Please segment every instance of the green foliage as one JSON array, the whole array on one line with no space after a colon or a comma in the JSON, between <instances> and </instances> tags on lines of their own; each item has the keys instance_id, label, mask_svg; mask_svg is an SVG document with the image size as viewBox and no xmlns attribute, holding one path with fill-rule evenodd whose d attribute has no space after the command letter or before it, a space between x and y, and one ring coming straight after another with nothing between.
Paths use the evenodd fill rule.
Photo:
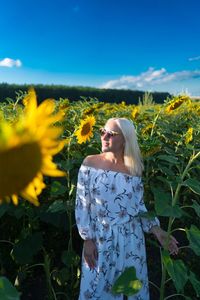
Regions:
<instances>
[{"instance_id":1,"label":"green foliage","mask_svg":"<svg viewBox=\"0 0 200 300\"><path fill-rule=\"evenodd\" d=\"M136 271L134 267L129 267L131 268L127 268L118 278L114 284L112 288L112 293L115 294L123 294L127 296L129 296L137 294L139 290L140 290L142 286L142 282L138 280L137 276L136 275Z\"/></svg>"},{"instance_id":2,"label":"green foliage","mask_svg":"<svg viewBox=\"0 0 200 300\"><path fill-rule=\"evenodd\" d=\"M0 204L1 236L0 259L1 275L6 275L12 284L17 283L16 287L25 297L26 293L25 287L30 286L35 282L44 281L43 291L45 295L44 300L76 299L79 291L80 271L80 262L82 246L82 242L78 235L75 224L74 213L76 186L78 169L85 156L101 152L99 129L109 117L126 117L134 121L137 132L140 146L144 157L145 171L143 176L145 191L145 204L151 212L148 217L156 215L159 217L162 227L167 230L169 235L174 234L179 241L180 249L178 258L172 258L167 251L163 251L161 257L157 256L151 260L155 250L155 244L159 248L158 244L152 241L152 237L147 237L150 278L160 295L153 298L163 300L169 297L173 298L180 297L187 299L195 299L200 295L198 271L200 267L199 259L200 239L199 219L200 215L199 185L200 171L200 128L199 124L200 106L195 102L192 107L187 103L182 105L170 114L165 112L169 101L162 105L146 102L137 107L139 111L137 116L131 114L136 105L126 105L126 103L114 104L104 103L90 97L77 99L73 102L63 99L57 100L57 108L65 113L63 138L67 141L66 146L63 150L55 159L59 167L67 172L66 179L54 179L45 178L46 188L40 196L40 207L34 207L22 200L17 207L11 204ZM132 269L126 271L114 285L113 292L129 295L136 292L139 288L139 283ZM74 133L79 125L80 120L91 114L96 118L93 138L86 144L78 144ZM5 103L0 103L1 113L13 123L21 112L20 93L16 102L11 99ZM188 128L193 128L193 136L191 141L187 143L185 138ZM54 96L53 87L49 91L52 95L45 94L41 99ZM157 268L161 263L162 269L157 271ZM182 293L175 297L176 293ZM66 97L62 95L58 97Z\"/></svg>"},{"instance_id":3,"label":"green foliage","mask_svg":"<svg viewBox=\"0 0 200 300\"><path fill-rule=\"evenodd\" d=\"M137 104L142 105L146 105L144 106L153 105L155 103L153 99L153 94L149 92L145 92L142 98L142 100L139 99L139 103Z\"/></svg>"},{"instance_id":4,"label":"green foliage","mask_svg":"<svg viewBox=\"0 0 200 300\"><path fill-rule=\"evenodd\" d=\"M42 234L41 232L37 232L25 238L20 240L15 244L13 248L12 255L13 259L15 260L20 264L27 264L32 262L34 254L35 256L41 248L43 243L42 238Z\"/></svg>"},{"instance_id":5,"label":"green foliage","mask_svg":"<svg viewBox=\"0 0 200 300\"><path fill-rule=\"evenodd\" d=\"M20 298L20 294L12 285L7 278L3 277L0 277L0 299L3 300L19 300Z\"/></svg>"},{"instance_id":6,"label":"green foliage","mask_svg":"<svg viewBox=\"0 0 200 300\"><path fill-rule=\"evenodd\" d=\"M182 292L187 281L188 280L187 269L182 260L172 260L169 255L167 251L163 251L162 254L163 262L168 272L174 283L177 290L177 292Z\"/></svg>"},{"instance_id":7,"label":"green foliage","mask_svg":"<svg viewBox=\"0 0 200 300\"><path fill-rule=\"evenodd\" d=\"M186 231L187 237L190 243L191 250L192 249L195 253L195 254L200 256L200 229L199 229L194 225L193 224L189 230L187 228Z\"/></svg>"},{"instance_id":8,"label":"green foliage","mask_svg":"<svg viewBox=\"0 0 200 300\"><path fill-rule=\"evenodd\" d=\"M161 189L157 188L158 189L153 189L152 187L152 189L154 196L155 204L155 208L157 216L169 217L171 216L176 218L180 218L182 215L182 211L178 205L176 205L172 206L171 200L171 196L169 193L165 192Z\"/></svg>"}]
</instances>

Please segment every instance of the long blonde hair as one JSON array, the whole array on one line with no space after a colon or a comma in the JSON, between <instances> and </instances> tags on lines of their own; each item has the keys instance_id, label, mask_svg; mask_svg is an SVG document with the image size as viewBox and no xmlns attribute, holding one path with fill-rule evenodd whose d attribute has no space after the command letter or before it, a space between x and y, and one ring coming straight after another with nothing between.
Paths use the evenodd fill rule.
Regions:
<instances>
[{"instance_id":1,"label":"long blonde hair","mask_svg":"<svg viewBox=\"0 0 200 300\"><path fill-rule=\"evenodd\" d=\"M123 135L125 140L124 153L124 163L127 168L131 174L137 176L141 176L144 168L142 160L142 158L136 134L135 128L132 122L125 118L112 118L107 121L112 120L114 120L117 124L121 131Z\"/></svg>"}]
</instances>

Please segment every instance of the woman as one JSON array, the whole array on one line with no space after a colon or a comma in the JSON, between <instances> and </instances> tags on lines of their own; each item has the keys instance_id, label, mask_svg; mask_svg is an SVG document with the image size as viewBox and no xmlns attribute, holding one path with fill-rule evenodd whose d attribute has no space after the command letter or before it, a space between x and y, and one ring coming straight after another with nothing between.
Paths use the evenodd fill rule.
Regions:
<instances>
[{"instance_id":1,"label":"woman","mask_svg":"<svg viewBox=\"0 0 200 300\"><path fill-rule=\"evenodd\" d=\"M149 295L144 232L153 233L163 246L166 242L167 233L160 228L158 219L146 219L139 214L147 211L143 201L143 187L141 179L143 167L139 148L134 127L130 121L124 118L113 118L108 120L104 128L100 130L101 134L102 152L103 153L86 157L79 171L77 188L76 207L76 220L80 236L84 239L82 266L82 273L79 300L91 299L94 300L102 300L123 299L123 295L114 296L111 291L112 285L122 272L128 267L135 266L137 278L142 281L142 288L136 295L128 298L130 300L149 300ZM168 245L170 253L174 254L178 254L177 240L171 236Z\"/></svg>"}]
</instances>

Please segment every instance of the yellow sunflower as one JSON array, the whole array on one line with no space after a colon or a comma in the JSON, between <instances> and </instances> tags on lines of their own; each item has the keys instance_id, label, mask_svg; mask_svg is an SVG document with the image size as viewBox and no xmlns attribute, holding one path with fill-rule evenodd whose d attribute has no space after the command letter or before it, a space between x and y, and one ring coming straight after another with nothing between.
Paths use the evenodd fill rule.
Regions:
<instances>
[{"instance_id":1,"label":"yellow sunflower","mask_svg":"<svg viewBox=\"0 0 200 300\"><path fill-rule=\"evenodd\" d=\"M142 135L147 135L151 133L153 126L153 124L149 124L141 130Z\"/></svg>"},{"instance_id":2,"label":"yellow sunflower","mask_svg":"<svg viewBox=\"0 0 200 300\"><path fill-rule=\"evenodd\" d=\"M4 201L8 202L12 199L13 203L17 205L18 203L18 197L20 196L37 206L39 205L38 196L44 188L43 175L54 176L65 176L64 172L57 169L56 164L52 161L53 155L57 154L64 146L64 142L58 140L58 139L62 132L62 128L58 126L53 126L56 122L61 120L63 116L61 112L55 113L54 114L55 104L53 100L45 100L38 107L35 92L32 88L23 101L25 107L17 122L13 123L3 120L0 125L0 204Z\"/></svg>"},{"instance_id":3,"label":"yellow sunflower","mask_svg":"<svg viewBox=\"0 0 200 300\"><path fill-rule=\"evenodd\" d=\"M185 144L187 144L193 140L193 129L191 126L187 131L185 135Z\"/></svg>"},{"instance_id":4,"label":"yellow sunflower","mask_svg":"<svg viewBox=\"0 0 200 300\"><path fill-rule=\"evenodd\" d=\"M80 144L84 143L88 140L89 141L92 136L93 138L93 126L95 125L96 121L94 116L88 116L88 117L82 120L81 121L80 126L79 124L78 130L76 130L75 134L78 140L79 145Z\"/></svg>"},{"instance_id":5,"label":"yellow sunflower","mask_svg":"<svg viewBox=\"0 0 200 300\"><path fill-rule=\"evenodd\" d=\"M136 105L136 108L135 106L131 113L133 119L137 119L137 118L139 115L139 109Z\"/></svg>"},{"instance_id":6,"label":"yellow sunflower","mask_svg":"<svg viewBox=\"0 0 200 300\"><path fill-rule=\"evenodd\" d=\"M168 104L165 110L168 114L172 113L175 109L179 108L182 104L187 102L190 103L191 101L189 97L187 96L179 96L177 97L176 97L168 103Z\"/></svg>"}]
</instances>

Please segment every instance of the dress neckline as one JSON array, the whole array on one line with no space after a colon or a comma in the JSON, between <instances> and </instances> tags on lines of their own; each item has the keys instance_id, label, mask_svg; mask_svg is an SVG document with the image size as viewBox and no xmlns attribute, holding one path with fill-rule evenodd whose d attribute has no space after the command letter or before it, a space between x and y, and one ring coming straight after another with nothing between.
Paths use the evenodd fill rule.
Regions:
<instances>
[{"instance_id":1,"label":"dress neckline","mask_svg":"<svg viewBox=\"0 0 200 300\"><path fill-rule=\"evenodd\" d=\"M116 173L131 177L139 177L141 176L132 175L124 172L118 171L107 169L99 168L95 167L82 164L82 166L88 168L98 171L98 170L100 171L109 172Z\"/></svg>"}]
</instances>

